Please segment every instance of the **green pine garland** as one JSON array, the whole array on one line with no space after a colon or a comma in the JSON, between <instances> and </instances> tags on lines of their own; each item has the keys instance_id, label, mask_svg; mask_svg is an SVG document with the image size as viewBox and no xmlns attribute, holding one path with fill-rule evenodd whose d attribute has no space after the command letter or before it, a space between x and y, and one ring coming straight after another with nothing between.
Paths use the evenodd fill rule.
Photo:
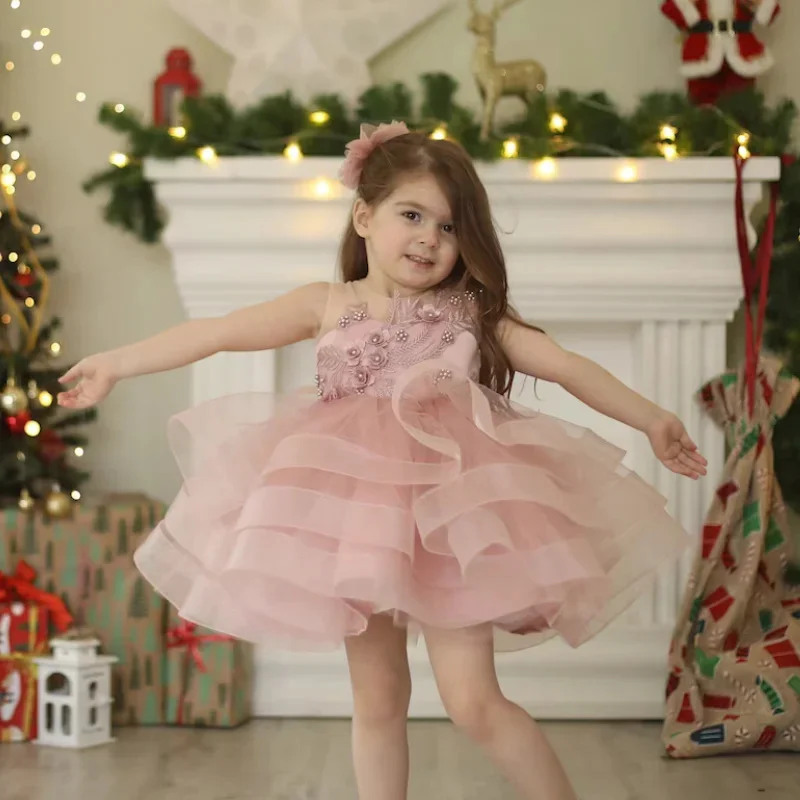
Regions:
<instances>
[{"instance_id":1,"label":"green pine garland","mask_svg":"<svg viewBox=\"0 0 800 800\"><path fill-rule=\"evenodd\" d=\"M768 106L762 93L752 89L724 97L717 106L697 107L682 93L654 92L642 97L632 113L621 113L603 91L582 95L569 90L541 96L524 114L498 129L487 142L480 139L480 120L475 112L455 103L456 81L445 73L422 74L422 101L416 110L409 89L401 82L365 90L352 112L338 95L318 96L307 107L288 93L268 97L251 107L236 111L221 95L186 100L184 110L186 138L175 139L168 130L141 122L135 114L109 103L100 109L100 122L128 137L127 165L98 171L83 186L88 193L104 186L111 192L104 217L150 244L159 241L165 220L152 184L143 175L143 160L195 157L201 147L212 146L219 156L279 154L294 140L306 155L342 157L345 143L358 136L360 124L402 119L412 128L431 132L441 125L478 161L500 159L506 139L515 137L520 158L608 156L613 157L652 157L662 155L661 128L668 123L678 131L675 141L678 156L717 156L731 158L739 133L749 133L747 147L754 156L786 156L780 182L780 201L767 317L766 346L785 357L789 371L800 376L800 173L792 146L792 129L798 111L790 99ZM800 512L800 401L776 427L776 470L787 501ZM549 127L550 115L556 111L568 121L563 134L554 134ZM324 126L312 123L311 111L326 111L329 117Z\"/></svg>"}]
</instances>

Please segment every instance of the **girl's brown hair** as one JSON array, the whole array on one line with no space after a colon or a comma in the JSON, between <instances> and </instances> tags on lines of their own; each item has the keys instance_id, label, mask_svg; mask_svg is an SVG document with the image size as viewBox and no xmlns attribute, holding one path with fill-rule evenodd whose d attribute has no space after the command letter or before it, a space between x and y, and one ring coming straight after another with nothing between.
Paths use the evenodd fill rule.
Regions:
<instances>
[{"instance_id":1,"label":"girl's brown hair","mask_svg":"<svg viewBox=\"0 0 800 800\"><path fill-rule=\"evenodd\" d=\"M475 170L472 160L461 146L449 140L434 140L423 134L412 132L392 139L375 148L366 160L358 187L358 195L370 206L381 203L393 192L401 179L415 173L428 173L436 179L450 206L459 247L459 258L445 285L456 285L463 281L464 289L474 293L478 304L479 340L481 359L480 383L501 394L510 393L514 372L500 342L498 325L506 317L529 328L542 330L523 321L509 303L506 263L493 222L487 193ZM340 266L344 281L360 280L367 276L368 268L365 241L357 234L351 218L348 224L340 250Z\"/></svg>"}]
</instances>

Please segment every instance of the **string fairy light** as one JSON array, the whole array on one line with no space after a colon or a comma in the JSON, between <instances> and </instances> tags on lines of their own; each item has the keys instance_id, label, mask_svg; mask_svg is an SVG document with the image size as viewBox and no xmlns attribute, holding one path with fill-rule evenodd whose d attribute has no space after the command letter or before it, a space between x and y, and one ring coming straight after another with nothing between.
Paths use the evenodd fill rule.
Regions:
<instances>
[{"instance_id":1,"label":"string fairy light","mask_svg":"<svg viewBox=\"0 0 800 800\"><path fill-rule=\"evenodd\" d=\"M519 149L518 140L513 137L504 140L502 147L502 156L507 159L516 158L519 156Z\"/></svg>"},{"instance_id":2,"label":"string fairy light","mask_svg":"<svg viewBox=\"0 0 800 800\"><path fill-rule=\"evenodd\" d=\"M552 133L563 134L568 123L565 117L561 113L552 113L549 119L549 127Z\"/></svg>"},{"instance_id":3,"label":"string fairy light","mask_svg":"<svg viewBox=\"0 0 800 800\"><path fill-rule=\"evenodd\" d=\"M330 119L330 114L323 110L317 110L309 113L309 120L314 124L319 126L327 124Z\"/></svg>"},{"instance_id":4,"label":"string fairy light","mask_svg":"<svg viewBox=\"0 0 800 800\"><path fill-rule=\"evenodd\" d=\"M285 158L292 162L300 161L303 157L303 152L298 143L293 141L287 145L283 152Z\"/></svg>"},{"instance_id":5,"label":"string fairy light","mask_svg":"<svg viewBox=\"0 0 800 800\"><path fill-rule=\"evenodd\" d=\"M736 135L736 140L738 147L738 154L743 159L749 158L751 154L747 146L750 142L750 133L743 131Z\"/></svg>"}]
</instances>

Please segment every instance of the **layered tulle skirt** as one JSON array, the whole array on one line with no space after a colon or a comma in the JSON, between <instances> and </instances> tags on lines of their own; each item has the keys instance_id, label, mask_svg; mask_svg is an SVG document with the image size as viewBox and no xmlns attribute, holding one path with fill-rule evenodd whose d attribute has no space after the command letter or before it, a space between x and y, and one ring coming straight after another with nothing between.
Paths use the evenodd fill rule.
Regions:
<instances>
[{"instance_id":1,"label":"layered tulle skirt","mask_svg":"<svg viewBox=\"0 0 800 800\"><path fill-rule=\"evenodd\" d=\"M163 520L135 554L135 563L146 578L189 620L242 639L296 649L329 649L364 631L372 614L387 614L413 634L426 628L488 630L500 649L522 648L557 634L575 647L594 635L636 599L658 568L688 545L688 534L667 514L664 498L621 463L624 452L586 429L513 404L470 380L440 380L437 371L421 368L396 386L393 397L357 395L325 402L302 392L281 399L262 393L232 395L197 406L170 420L170 440L185 482Z\"/></svg>"}]
</instances>

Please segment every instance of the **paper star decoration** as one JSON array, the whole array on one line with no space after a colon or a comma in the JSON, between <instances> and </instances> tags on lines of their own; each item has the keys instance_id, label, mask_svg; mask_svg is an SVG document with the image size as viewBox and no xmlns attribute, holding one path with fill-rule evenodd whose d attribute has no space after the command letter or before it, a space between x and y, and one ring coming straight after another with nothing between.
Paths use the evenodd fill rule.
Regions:
<instances>
[{"instance_id":1,"label":"paper star decoration","mask_svg":"<svg viewBox=\"0 0 800 800\"><path fill-rule=\"evenodd\" d=\"M449 0L170 0L171 7L209 38L233 56L235 63L229 80L227 97L235 105L251 104L266 96L291 90L299 100L307 101L317 93L338 93L347 101L352 101L371 84L368 66L369 60L438 12Z\"/></svg>"}]
</instances>

